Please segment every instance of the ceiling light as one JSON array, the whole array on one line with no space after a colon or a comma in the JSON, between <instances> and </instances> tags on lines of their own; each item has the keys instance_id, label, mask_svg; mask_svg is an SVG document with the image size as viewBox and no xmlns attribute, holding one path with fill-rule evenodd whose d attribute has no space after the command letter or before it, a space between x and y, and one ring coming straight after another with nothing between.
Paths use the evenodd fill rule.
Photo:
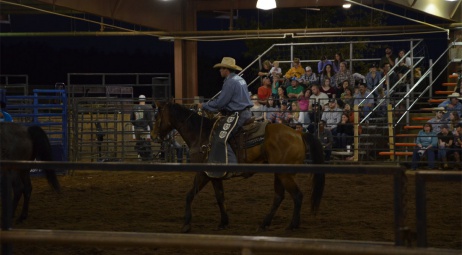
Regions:
<instances>
[{"instance_id":1,"label":"ceiling light","mask_svg":"<svg viewBox=\"0 0 462 255\"><path fill-rule=\"evenodd\" d=\"M273 9L276 8L276 1L274 0L258 0L256 6L258 9L267 10Z\"/></svg>"},{"instance_id":2,"label":"ceiling light","mask_svg":"<svg viewBox=\"0 0 462 255\"><path fill-rule=\"evenodd\" d=\"M352 6L351 5L350 3L345 3L344 5L343 3L343 8L348 9Z\"/></svg>"}]
</instances>

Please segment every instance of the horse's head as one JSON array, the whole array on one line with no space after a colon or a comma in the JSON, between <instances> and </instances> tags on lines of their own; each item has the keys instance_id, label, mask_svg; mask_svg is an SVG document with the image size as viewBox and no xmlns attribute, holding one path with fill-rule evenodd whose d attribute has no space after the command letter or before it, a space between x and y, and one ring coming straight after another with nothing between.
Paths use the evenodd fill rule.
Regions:
<instances>
[{"instance_id":1,"label":"horse's head","mask_svg":"<svg viewBox=\"0 0 462 255\"><path fill-rule=\"evenodd\" d=\"M164 140L170 131L174 129L172 126L170 119L170 109L169 105L172 103L167 102L163 102L157 101L155 103L157 110L157 114L156 114L154 127L151 133L152 138L155 139L159 139L157 138Z\"/></svg>"}]
</instances>

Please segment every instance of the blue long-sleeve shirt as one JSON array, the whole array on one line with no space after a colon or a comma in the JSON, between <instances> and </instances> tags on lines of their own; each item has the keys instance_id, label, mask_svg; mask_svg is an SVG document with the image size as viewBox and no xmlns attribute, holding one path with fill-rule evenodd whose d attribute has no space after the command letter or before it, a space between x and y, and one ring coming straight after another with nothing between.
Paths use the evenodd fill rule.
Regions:
<instances>
[{"instance_id":1,"label":"blue long-sleeve shirt","mask_svg":"<svg viewBox=\"0 0 462 255\"><path fill-rule=\"evenodd\" d=\"M216 112L224 109L231 112L240 111L253 106L250 97L247 87L246 81L241 77L234 73L232 73L225 78L223 86L221 92L218 97L214 100L209 101L203 104L203 108L209 111Z\"/></svg>"},{"instance_id":2,"label":"blue long-sleeve shirt","mask_svg":"<svg viewBox=\"0 0 462 255\"><path fill-rule=\"evenodd\" d=\"M430 145L432 145L433 148L437 148L437 141L438 141L436 133L431 131L431 132L426 133L425 131L421 130L421 132L420 130L416 139L416 144L421 144L423 148L424 147L426 148Z\"/></svg>"}]
</instances>

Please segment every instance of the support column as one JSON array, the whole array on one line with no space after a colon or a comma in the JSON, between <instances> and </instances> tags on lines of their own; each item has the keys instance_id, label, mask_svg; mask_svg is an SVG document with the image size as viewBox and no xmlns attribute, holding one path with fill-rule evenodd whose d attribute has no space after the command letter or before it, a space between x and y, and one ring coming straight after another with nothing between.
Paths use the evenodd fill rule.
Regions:
<instances>
[{"instance_id":1,"label":"support column","mask_svg":"<svg viewBox=\"0 0 462 255\"><path fill-rule=\"evenodd\" d=\"M198 95L198 85L197 62L197 42L193 41L188 41L180 39L175 39L174 44L174 68L175 90L175 98L178 99L187 98L190 100L177 100L178 103L193 103L192 97L193 98ZM182 27L183 31L197 31L196 22L196 7L193 1L184 1L182 7L183 18L182 23Z\"/></svg>"}]
</instances>

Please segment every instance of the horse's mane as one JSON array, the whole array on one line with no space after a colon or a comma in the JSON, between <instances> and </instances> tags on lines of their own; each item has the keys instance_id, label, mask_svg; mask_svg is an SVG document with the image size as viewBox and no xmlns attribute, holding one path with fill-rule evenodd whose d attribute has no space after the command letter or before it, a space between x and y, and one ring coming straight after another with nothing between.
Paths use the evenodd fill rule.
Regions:
<instances>
[{"instance_id":1,"label":"horse's mane","mask_svg":"<svg viewBox=\"0 0 462 255\"><path fill-rule=\"evenodd\" d=\"M169 107L169 111L172 117L176 119L179 123L187 121L185 124L187 125L189 130L196 132L198 134L202 125L204 134L210 134L214 122L210 118L201 116L192 110L182 105L175 103L171 104L167 104L171 106Z\"/></svg>"}]
</instances>

